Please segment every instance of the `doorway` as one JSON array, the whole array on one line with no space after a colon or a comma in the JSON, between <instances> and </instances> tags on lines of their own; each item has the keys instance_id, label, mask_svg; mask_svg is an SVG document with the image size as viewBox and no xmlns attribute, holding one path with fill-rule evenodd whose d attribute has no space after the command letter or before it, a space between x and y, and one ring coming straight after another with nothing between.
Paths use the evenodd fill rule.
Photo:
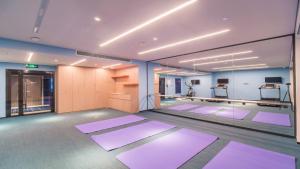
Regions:
<instances>
[{"instance_id":1,"label":"doorway","mask_svg":"<svg viewBox=\"0 0 300 169\"><path fill-rule=\"evenodd\" d=\"M27 70L6 70L6 111L7 117L18 116L33 114L50 112L54 112L54 72L35 71Z\"/></svg>"},{"instance_id":2,"label":"doorway","mask_svg":"<svg viewBox=\"0 0 300 169\"><path fill-rule=\"evenodd\" d=\"M159 91L160 95L166 95L165 94L165 78L159 78ZM164 99L166 97L162 96L161 97L161 99Z\"/></svg>"}]
</instances>

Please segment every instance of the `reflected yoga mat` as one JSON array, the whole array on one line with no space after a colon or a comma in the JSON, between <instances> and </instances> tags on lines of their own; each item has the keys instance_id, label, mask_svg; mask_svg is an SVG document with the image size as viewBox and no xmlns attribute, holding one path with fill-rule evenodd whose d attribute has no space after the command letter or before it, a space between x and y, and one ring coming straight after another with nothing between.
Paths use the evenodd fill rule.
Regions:
<instances>
[{"instance_id":1,"label":"reflected yoga mat","mask_svg":"<svg viewBox=\"0 0 300 169\"><path fill-rule=\"evenodd\" d=\"M228 110L220 111L216 112L216 115L219 116L230 118L241 120L245 118L250 112L251 111L239 109L226 109Z\"/></svg>"},{"instance_id":2,"label":"reflected yoga mat","mask_svg":"<svg viewBox=\"0 0 300 169\"><path fill-rule=\"evenodd\" d=\"M264 123L277 125L286 126L291 126L290 118L288 114L284 114L268 112L258 112L255 117L254 117L252 121Z\"/></svg>"},{"instance_id":3,"label":"reflected yoga mat","mask_svg":"<svg viewBox=\"0 0 300 169\"><path fill-rule=\"evenodd\" d=\"M244 144L239 143L237 142L231 141L228 145L215 156L203 169L295 169L296 167L295 161L295 157L259 148Z\"/></svg>"},{"instance_id":4,"label":"reflected yoga mat","mask_svg":"<svg viewBox=\"0 0 300 169\"><path fill-rule=\"evenodd\" d=\"M191 112L201 114L207 115L208 114L212 114L222 109L224 109L223 107L211 106L203 106L205 107L201 107L190 111Z\"/></svg>"},{"instance_id":5,"label":"reflected yoga mat","mask_svg":"<svg viewBox=\"0 0 300 169\"><path fill-rule=\"evenodd\" d=\"M102 130L111 128L127 124L139 121L146 119L144 118L139 116L131 115L127 115L129 116L124 116L116 118L104 120L88 123L78 125L74 126L83 133L89 133Z\"/></svg>"},{"instance_id":6,"label":"reflected yoga mat","mask_svg":"<svg viewBox=\"0 0 300 169\"><path fill-rule=\"evenodd\" d=\"M167 108L167 109L172 110L181 111L191 109L197 107L198 107L198 105L190 104L182 104L180 105L172 106Z\"/></svg>"},{"instance_id":7,"label":"reflected yoga mat","mask_svg":"<svg viewBox=\"0 0 300 169\"><path fill-rule=\"evenodd\" d=\"M94 135L91 137L93 140L107 151L115 149L129 144L146 138L154 135L168 130L172 128L175 128L176 126L156 121L152 121L133 126L118 130L103 134L99 135Z\"/></svg>"},{"instance_id":8,"label":"reflected yoga mat","mask_svg":"<svg viewBox=\"0 0 300 169\"><path fill-rule=\"evenodd\" d=\"M129 168L132 169L175 169L179 167L208 146L214 142L218 138L215 136L195 131L188 129L181 129L175 132L159 138L153 141L118 155L117 158Z\"/></svg>"}]
</instances>

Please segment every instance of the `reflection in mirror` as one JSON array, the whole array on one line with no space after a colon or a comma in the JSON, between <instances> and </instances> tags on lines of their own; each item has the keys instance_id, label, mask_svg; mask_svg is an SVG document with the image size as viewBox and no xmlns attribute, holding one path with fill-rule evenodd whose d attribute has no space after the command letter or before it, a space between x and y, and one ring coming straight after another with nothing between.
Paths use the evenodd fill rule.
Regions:
<instances>
[{"instance_id":1,"label":"reflection in mirror","mask_svg":"<svg viewBox=\"0 0 300 169\"><path fill-rule=\"evenodd\" d=\"M294 136L294 123L293 100L293 71L291 53L292 37L287 37L279 38L225 48L167 58L154 61L157 65L154 69L155 77L155 93L157 93L155 104L155 111L170 114L188 117L215 123L220 123L228 125L284 135Z\"/></svg>"}]
</instances>

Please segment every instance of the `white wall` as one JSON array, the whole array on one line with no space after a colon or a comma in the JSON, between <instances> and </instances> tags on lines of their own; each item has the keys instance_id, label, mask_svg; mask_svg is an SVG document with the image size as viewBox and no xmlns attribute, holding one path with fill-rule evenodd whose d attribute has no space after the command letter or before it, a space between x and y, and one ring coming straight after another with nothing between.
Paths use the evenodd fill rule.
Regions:
<instances>
[{"instance_id":1,"label":"white wall","mask_svg":"<svg viewBox=\"0 0 300 169\"><path fill-rule=\"evenodd\" d=\"M300 38L297 38L296 41L296 51L295 62L295 66L294 70L296 74L296 79L294 79L296 82L296 105L296 119L297 123L296 126L297 134L296 132L297 142L299 142L300 144L300 105L299 107L300 103Z\"/></svg>"},{"instance_id":2,"label":"white wall","mask_svg":"<svg viewBox=\"0 0 300 169\"><path fill-rule=\"evenodd\" d=\"M184 80L185 81L190 84L191 80L200 80L200 85L194 85L193 88L195 92L195 96L198 97L211 97L211 89L210 89L212 85L212 75L210 74L211 75L195 76L189 77L185 77ZM184 93L186 94L188 90L188 87L184 86Z\"/></svg>"}]
</instances>

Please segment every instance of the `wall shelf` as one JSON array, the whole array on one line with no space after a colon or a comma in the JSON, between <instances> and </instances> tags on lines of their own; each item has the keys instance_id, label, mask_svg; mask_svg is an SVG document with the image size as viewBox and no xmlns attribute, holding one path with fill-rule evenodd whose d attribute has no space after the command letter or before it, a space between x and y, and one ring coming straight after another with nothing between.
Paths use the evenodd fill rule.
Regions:
<instances>
[{"instance_id":1,"label":"wall shelf","mask_svg":"<svg viewBox=\"0 0 300 169\"><path fill-rule=\"evenodd\" d=\"M120 78L128 78L130 76L128 75L119 75L115 76L110 76L115 79Z\"/></svg>"},{"instance_id":2,"label":"wall shelf","mask_svg":"<svg viewBox=\"0 0 300 169\"><path fill-rule=\"evenodd\" d=\"M127 86L138 86L140 84L136 83L125 83L122 85Z\"/></svg>"}]
</instances>

